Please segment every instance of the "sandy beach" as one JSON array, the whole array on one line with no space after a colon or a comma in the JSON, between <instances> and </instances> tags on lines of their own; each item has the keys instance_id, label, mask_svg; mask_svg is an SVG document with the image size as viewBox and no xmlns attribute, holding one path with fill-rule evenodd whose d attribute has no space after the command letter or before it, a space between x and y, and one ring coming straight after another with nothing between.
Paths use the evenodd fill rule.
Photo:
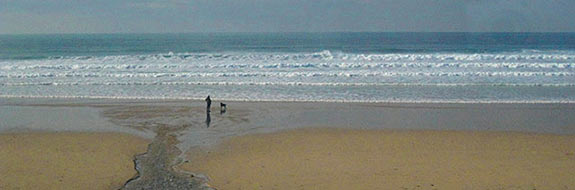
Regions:
<instances>
[{"instance_id":1,"label":"sandy beach","mask_svg":"<svg viewBox=\"0 0 575 190\"><path fill-rule=\"evenodd\" d=\"M572 189L575 185L571 179L575 178L575 136L575 104L424 104L384 103L379 104L345 103L267 102L227 102L228 110L224 114L215 108L207 116L204 101L157 100L54 99L0 99L0 189L211 189L342 189Z\"/></svg>"},{"instance_id":2,"label":"sandy beach","mask_svg":"<svg viewBox=\"0 0 575 190\"><path fill-rule=\"evenodd\" d=\"M37 132L29 132L27 133L8 133L0 134L0 189L90 189L101 190L118 189L136 174L133 160L135 155L146 152L149 140L125 134L113 133Z\"/></svg>"},{"instance_id":3,"label":"sandy beach","mask_svg":"<svg viewBox=\"0 0 575 190\"><path fill-rule=\"evenodd\" d=\"M189 152L191 162L181 165L181 169L206 174L210 179L209 183L218 189L385 189L570 189L575 187L575 147L575 136L548 135L524 133L500 132L413 131L330 129L300 129L267 134L249 135L231 138L212 148L199 148Z\"/></svg>"}]
</instances>

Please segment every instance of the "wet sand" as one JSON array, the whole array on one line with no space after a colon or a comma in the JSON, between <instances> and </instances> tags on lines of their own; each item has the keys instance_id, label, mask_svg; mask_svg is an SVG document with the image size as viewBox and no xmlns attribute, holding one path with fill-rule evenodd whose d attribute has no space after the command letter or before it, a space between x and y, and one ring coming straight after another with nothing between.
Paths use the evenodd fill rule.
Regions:
<instances>
[{"instance_id":1,"label":"wet sand","mask_svg":"<svg viewBox=\"0 0 575 190\"><path fill-rule=\"evenodd\" d=\"M343 129L297 129L267 134L254 134L229 138L217 146L192 149L189 153L190 161L180 166L181 169L205 174L210 178L209 184L218 189L455 189L575 189L575 135L555 135L507 132L478 132L407 130L365 130Z\"/></svg>"},{"instance_id":2,"label":"wet sand","mask_svg":"<svg viewBox=\"0 0 575 190\"><path fill-rule=\"evenodd\" d=\"M27 133L8 133L0 134L0 189L117 189L121 188L127 180L133 177L136 173L133 160L135 155L146 151L149 140L134 136L116 133L102 133L44 132L29 132Z\"/></svg>"}]
</instances>

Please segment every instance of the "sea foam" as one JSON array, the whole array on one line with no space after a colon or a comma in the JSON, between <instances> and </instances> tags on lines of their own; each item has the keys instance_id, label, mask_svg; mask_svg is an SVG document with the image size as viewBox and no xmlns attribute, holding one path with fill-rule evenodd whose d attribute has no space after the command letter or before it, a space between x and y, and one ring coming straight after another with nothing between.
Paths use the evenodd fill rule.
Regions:
<instances>
[{"instance_id":1,"label":"sea foam","mask_svg":"<svg viewBox=\"0 0 575 190\"><path fill-rule=\"evenodd\" d=\"M492 53L453 53L445 52L423 53L346 53L327 50L309 53L261 52L162 53L158 54L87 56L60 56L43 59L10 59L0 60L0 96L49 97L91 97L186 98L216 93L221 97L240 100L308 101L418 101L489 101L562 102L575 100L573 89L575 85L575 51L536 51L532 50ZM556 90L563 93L550 95L548 90ZM447 89L450 94L438 92ZM503 90L499 87L510 87Z\"/></svg>"}]
</instances>

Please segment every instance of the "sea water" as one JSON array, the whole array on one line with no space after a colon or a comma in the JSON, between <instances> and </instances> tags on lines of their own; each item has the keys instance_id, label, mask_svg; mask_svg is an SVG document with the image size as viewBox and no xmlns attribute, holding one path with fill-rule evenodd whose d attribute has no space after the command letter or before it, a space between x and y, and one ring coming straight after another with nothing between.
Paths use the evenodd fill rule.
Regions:
<instances>
[{"instance_id":1,"label":"sea water","mask_svg":"<svg viewBox=\"0 0 575 190\"><path fill-rule=\"evenodd\" d=\"M273 101L385 102L528 102L532 103L575 102L575 33L210 33L192 34L76 34L54 35L0 35L0 97L125 98L158 99L202 99L209 95L218 100Z\"/></svg>"}]
</instances>

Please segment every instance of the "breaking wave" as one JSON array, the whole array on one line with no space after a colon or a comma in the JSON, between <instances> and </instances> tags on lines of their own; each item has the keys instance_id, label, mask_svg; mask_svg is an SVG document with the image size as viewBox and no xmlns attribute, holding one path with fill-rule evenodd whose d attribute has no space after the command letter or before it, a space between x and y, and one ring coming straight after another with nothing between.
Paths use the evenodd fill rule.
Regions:
<instances>
[{"instance_id":1,"label":"breaking wave","mask_svg":"<svg viewBox=\"0 0 575 190\"><path fill-rule=\"evenodd\" d=\"M575 72L288 72L232 72L228 73L21 73L4 75L0 74L0 78L156 78L169 77L178 78L229 77L272 77L281 78L304 77L411 77L415 76L436 77L521 77L543 76L552 77L570 77L575 76Z\"/></svg>"},{"instance_id":2,"label":"breaking wave","mask_svg":"<svg viewBox=\"0 0 575 190\"><path fill-rule=\"evenodd\" d=\"M317 83L295 82L102 82L30 82L28 83L8 83L0 84L0 86L74 86L90 86L88 85L99 86L101 85L105 86L112 85L116 86L161 85L177 85L218 86L361 86L433 86L537 86L560 87L564 87L575 86L575 84L566 83L560 84L550 84L528 83L493 83L489 84L481 83L408 83Z\"/></svg>"},{"instance_id":3,"label":"breaking wave","mask_svg":"<svg viewBox=\"0 0 575 190\"><path fill-rule=\"evenodd\" d=\"M551 102L575 101L575 67L575 51L545 51L527 50L512 52L484 53L448 53L444 52L424 53L350 53L327 51L304 53L261 52L181 53L134 55L55 57L40 59L0 60L0 97L49 97L108 98L166 98L181 99L215 93L228 100L272 101L342 101L377 102L410 101L455 101L474 102L478 101ZM169 97L163 96L163 92L169 92Z\"/></svg>"},{"instance_id":4,"label":"breaking wave","mask_svg":"<svg viewBox=\"0 0 575 190\"><path fill-rule=\"evenodd\" d=\"M433 60L445 61L448 60L471 61L486 60L575 60L575 52L567 51L529 51L513 52L491 53L476 53L472 54L462 53L398 53L370 54L334 52L325 49L324 51L312 53L267 53L263 52L253 53L240 52L218 53L173 53L142 55L97 56L58 57L49 57L48 60L63 60L86 61L96 60L99 61L122 60L170 60L219 61L227 60L238 61L285 61L292 60L296 61L307 60L333 60L356 61L410 61Z\"/></svg>"}]
</instances>

